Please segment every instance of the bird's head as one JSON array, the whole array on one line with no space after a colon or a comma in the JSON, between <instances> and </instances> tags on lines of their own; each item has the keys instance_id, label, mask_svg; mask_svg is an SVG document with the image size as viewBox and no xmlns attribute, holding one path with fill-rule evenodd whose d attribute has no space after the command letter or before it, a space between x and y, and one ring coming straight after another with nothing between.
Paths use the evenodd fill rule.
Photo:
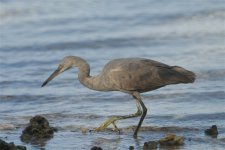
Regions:
<instances>
[{"instance_id":1,"label":"bird's head","mask_svg":"<svg viewBox=\"0 0 225 150\"><path fill-rule=\"evenodd\" d=\"M48 77L42 85L42 87L44 86L54 78L61 73L69 69L74 66L75 66L74 63L73 63L76 58L73 56L68 56L64 58L63 58L59 64L58 68Z\"/></svg>"}]
</instances>

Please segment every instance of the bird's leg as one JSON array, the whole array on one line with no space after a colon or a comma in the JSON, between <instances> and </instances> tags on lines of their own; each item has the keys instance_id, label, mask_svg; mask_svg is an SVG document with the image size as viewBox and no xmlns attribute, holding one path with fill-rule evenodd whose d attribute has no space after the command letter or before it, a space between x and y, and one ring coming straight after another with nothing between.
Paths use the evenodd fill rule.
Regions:
<instances>
[{"instance_id":1,"label":"bird's leg","mask_svg":"<svg viewBox=\"0 0 225 150\"><path fill-rule=\"evenodd\" d=\"M141 115L142 113L141 105L140 104L138 99L137 99L133 96L135 99L136 100L137 112L133 114L121 116L114 116L112 117L106 121L99 127L93 130L96 132L103 130L109 126L111 124L112 124L114 128L113 130L118 131L119 131L119 130L116 125L115 123L118 119L119 120L130 118L136 117Z\"/></svg>"},{"instance_id":2,"label":"bird's leg","mask_svg":"<svg viewBox=\"0 0 225 150\"><path fill-rule=\"evenodd\" d=\"M147 113L147 109L142 101L139 93L138 92L134 92L133 94L133 98L134 96L138 101L141 106L142 110L142 115L137 127L136 127L133 137L136 138L137 138L137 134L139 129L140 128L143 121Z\"/></svg>"},{"instance_id":3,"label":"bird's leg","mask_svg":"<svg viewBox=\"0 0 225 150\"><path fill-rule=\"evenodd\" d=\"M112 121L113 128L114 126L113 130L116 131L120 132L120 131L117 127L115 123L115 121L129 118L140 116L142 113L141 107L139 103L138 103L136 99L137 112L134 114L132 114L124 116L116 116L117 118L113 123Z\"/></svg>"},{"instance_id":4,"label":"bird's leg","mask_svg":"<svg viewBox=\"0 0 225 150\"><path fill-rule=\"evenodd\" d=\"M137 99L133 96L133 97L136 101L137 110L136 114L137 114L141 115L142 113L142 109L140 104Z\"/></svg>"},{"instance_id":5,"label":"bird's leg","mask_svg":"<svg viewBox=\"0 0 225 150\"><path fill-rule=\"evenodd\" d=\"M120 131L116 125L115 122L116 121L112 122L113 127L113 131L115 131L120 132Z\"/></svg>"}]
</instances>

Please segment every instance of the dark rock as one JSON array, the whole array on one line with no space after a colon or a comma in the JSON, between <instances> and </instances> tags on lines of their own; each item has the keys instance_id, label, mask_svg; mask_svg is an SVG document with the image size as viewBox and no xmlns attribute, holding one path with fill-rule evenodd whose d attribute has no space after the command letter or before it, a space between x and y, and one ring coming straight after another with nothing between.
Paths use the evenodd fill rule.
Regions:
<instances>
[{"instance_id":1,"label":"dark rock","mask_svg":"<svg viewBox=\"0 0 225 150\"><path fill-rule=\"evenodd\" d=\"M26 150L26 147L24 146L19 145L17 146L12 142L8 143L0 139L0 150Z\"/></svg>"},{"instance_id":2,"label":"dark rock","mask_svg":"<svg viewBox=\"0 0 225 150\"><path fill-rule=\"evenodd\" d=\"M130 150L134 150L134 146L130 146L129 149Z\"/></svg>"},{"instance_id":3,"label":"dark rock","mask_svg":"<svg viewBox=\"0 0 225 150\"><path fill-rule=\"evenodd\" d=\"M184 143L184 138L180 136L176 136L175 134L169 134L167 135L163 138L159 140L160 147L161 146L177 146L185 144Z\"/></svg>"},{"instance_id":4,"label":"dark rock","mask_svg":"<svg viewBox=\"0 0 225 150\"><path fill-rule=\"evenodd\" d=\"M55 131L57 131L56 128L52 127L49 126L49 123L47 119L41 116L38 115L30 119L30 123L28 125L23 131L21 136L21 140L24 142L35 141L35 140L48 139L52 138Z\"/></svg>"},{"instance_id":5,"label":"dark rock","mask_svg":"<svg viewBox=\"0 0 225 150\"><path fill-rule=\"evenodd\" d=\"M217 126L216 125L212 125L211 128L205 130L205 134L213 137L217 137L218 133Z\"/></svg>"},{"instance_id":6,"label":"dark rock","mask_svg":"<svg viewBox=\"0 0 225 150\"><path fill-rule=\"evenodd\" d=\"M26 147L24 146L19 145L15 147L17 147L17 150L26 150Z\"/></svg>"},{"instance_id":7,"label":"dark rock","mask_svg":"<svg viewBox=\"0 0 225 150\"><path fill-rule=\"evenodd\" d=\"M95 146L90 149L92 150L102 150L102 148L101 147L97 147Z\"/></svg>"},{"instance_id":8,"label":"dark rock","mask_svg":"<svg viewBox=\"0 0 225 150\"><path fill-rule=\"evenodd\" d=\"M152 150L157 149L158 145L158 142L156 141L148 141L150 142L145 142L144 145L143 149L146 150Z\"/></svg>"}]
</instances>

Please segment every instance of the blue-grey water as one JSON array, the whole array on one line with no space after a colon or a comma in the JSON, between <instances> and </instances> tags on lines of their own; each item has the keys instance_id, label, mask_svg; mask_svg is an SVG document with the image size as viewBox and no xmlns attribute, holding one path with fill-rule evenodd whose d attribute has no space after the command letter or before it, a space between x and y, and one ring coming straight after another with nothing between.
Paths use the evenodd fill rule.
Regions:
<instances>
[{"instance_id":1,"label":"blue-grey water","mask_svg":"<svg viewBox=\"0 0 225 150\"><path fill-rule=\"evenodd\" d=\"M93 146L100 146L104 149L128 149L130 145L140 150L145 142L151 140L158 140L168 133L175 133L185 137L185 145L176 149L209 149L219 150L225 148L225 0L173 0L169 1L147 0L126 0L122 1L116 0L81 0L40 0L36 1L22 0L0 0L0 138L8 142L24 145L33 150L39 149L56 150L89 149ZM56 68L60 60L66 55L74 55L82 57L90 63L92 76L98 74L106 63L110 60L122 57L142 57L157 60L172 65L178 65L197 73L197 78L194 84L171 85L142 95L143 100L149 110L142 126L149 127L176 127L174 131L159 132L155 131L140 131L138 139L132 139L132 131L126 130L120 135L114 132L82 133L80 128L91 129L97 127L105 120L114 115L124 115L136 112L135 103L131 96L118 92L99 92L90 90L82 86L77 79L77 69L71 69L55 79L45 87L41 89L41 84ZM43 115L49 120L51 125L59 128L52 139L40 144L22 143L19 138L29 119L36 115ZM217 138L212 138L204 135L204 130L214 124L218 126L219 134ZM118 126L125 129L138 123L139 118L118 121Z\"/></svg>"}]
</instances>

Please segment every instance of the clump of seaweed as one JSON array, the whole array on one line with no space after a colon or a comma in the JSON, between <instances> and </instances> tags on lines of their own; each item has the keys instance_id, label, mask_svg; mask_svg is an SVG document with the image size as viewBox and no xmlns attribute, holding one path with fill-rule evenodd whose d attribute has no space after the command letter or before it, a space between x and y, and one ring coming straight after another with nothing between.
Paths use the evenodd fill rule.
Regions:
<instances>
[{"instance_id":1,"label":"clump of seaweed","mask_svg":"<svg viewBox=\"0 0 225 150\"><path fill-rule=\"evenodd\" d=\"M36 141L44 139L49 139L53 137L55 131L57 131L57 129L53 127L50 126L48 120L42 116L38 115L30 119L30 121L28 125L23 131L21 137L20 137L23 142L29 142Z\"/></svg>"},{"instance_id":2,"label":"clump of seaweed","mask_svg":"<svg viewBox=\"0 0 225 150\"><path fill-rule=\"evenodd\" d=\"M146 150L150 150L159 148L158 147L158 141L147 141L149 142L145 142L144 145L143 149Z\"/></svg>"},{"instance_id":3,"label":"clump of seaweed","mask_svg":"<svg viewBox=\"0 0 225 150\"><path fill-rule=\"evenodd\" d=\"M205 130L205 134L215 138L218 136L218 130L216 125L212 125L211 128Z\"/></svg>"},{"instance_id":4,"label":"clump of seaweed","mask_svg":"<svg viewBox=\"0 0 225 150\"><path fill-rule=\"evenodd\" d=\"M184 137L178 136L174 134L167 134L166 136L157 141L149 141L144 143L143 149L146 150L154 150L158 148L159 147L164 147L162 148L171 147L182 146L184 143Z\"/></svg>"},{"instance_id":5,"label":"clump of seaweed","mask_svg":"<svg viewBox=\"0 0 225 150\"><path fill-rule=\"evenodd\" d=\"M184 144L184 138L180 136L178 136L174 134L167 134L163 139L162 137L159 141L159 144L162 146L166 145L167 146L179 146Z\"/></svg>"},{"instance_id":6,"label":"clump of seaweed","mask_svg":"<svg viewBox=\"0 0 225 150\"><path fill-rule=\"evenodd\" d=\"M8 143L0 139L0 149L3 150L26 150L26 147L25 146L17 145L16 145L12 142Z\"/></svg>"}]
</instances>

